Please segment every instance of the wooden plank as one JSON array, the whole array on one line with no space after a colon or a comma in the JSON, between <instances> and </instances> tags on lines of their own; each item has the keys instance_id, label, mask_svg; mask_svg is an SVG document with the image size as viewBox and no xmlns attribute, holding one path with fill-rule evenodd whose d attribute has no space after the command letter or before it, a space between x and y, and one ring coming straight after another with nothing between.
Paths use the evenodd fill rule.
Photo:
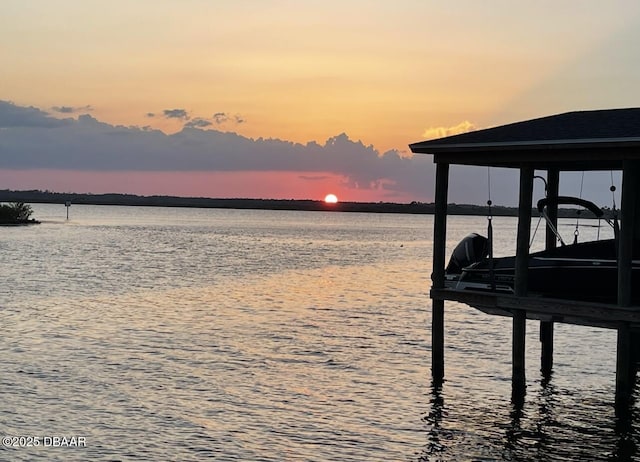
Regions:
<instances>
[{"instance_id":1,"label":"wooden plank","mask_svg":"<svg viewBox=\"0 0 640 462\"><path fill-rule=\"evenodd\" d=\"M513 295L466 290L444 289L431 289L431 298L436 299L457 301L471 306L510 311L517 310L523 310L539 316L552 316L559 322L565 322L563 318L570 317L589 321L589 325L593 325L594 321L605 327L611 327L621 322L640 323L640 309L636 307L623 307L613 304L586 302L571 300L536 297L517 297Z\"/></svg>"},{"instance_id":2,"label":"wooden plank","mask_svg":"<svg viewBox=\"0 0 640 462\"><path fill-rule=\"evenodd\" d=\"M453 149L436 151L432 148L426 150L416 149L415 153L433 154L435 162L456 165L494 166L498 167L517 168L525 163L535 169L544 170L551 168L557 168L564 171L622 170L623 159L640 159L640 152L637 142L632 144L615 143L607 144L603 143L593 147L584 146L577 149L575 144L570 148L561 145L547 146L542 149L535 149L523 150L507 148L503 150L485 147L471 148L467 150Z\"/></svg>"}]
</instances>

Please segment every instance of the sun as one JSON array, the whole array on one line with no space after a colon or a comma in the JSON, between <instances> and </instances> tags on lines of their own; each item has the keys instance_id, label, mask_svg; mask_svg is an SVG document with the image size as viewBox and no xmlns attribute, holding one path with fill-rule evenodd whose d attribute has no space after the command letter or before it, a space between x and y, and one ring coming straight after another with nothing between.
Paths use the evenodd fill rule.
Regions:
<instances>
[{"instance_id":1,"label":"sun","mask_svg":"<svg viewBox=\"0 0 640 462\"><path fill-rule=\"evenodd\" d=\"M338 199L336 195L332 194L327 194L324 199L325 203L337 203L338 201Z\"/></svg>"}]
</instances>

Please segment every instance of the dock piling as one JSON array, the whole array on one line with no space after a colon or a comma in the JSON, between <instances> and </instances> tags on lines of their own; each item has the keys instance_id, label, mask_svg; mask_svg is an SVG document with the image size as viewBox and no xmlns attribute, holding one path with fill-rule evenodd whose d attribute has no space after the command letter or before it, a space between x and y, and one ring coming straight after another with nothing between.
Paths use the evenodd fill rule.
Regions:
<instances>
[{"instance_id":1,"label":"dock piling","mask_svg":"<svg viewBox=\"0 0 640 462\"><path fill-rule=\"evenodd\" d=\"M522 310L515 310L513 314L512 350L512 386L514 395L524 394L526 387L525 364L526 320L526 312Z\"/></svg>"},{"instance_id":2,"label":"dock piling","mask_svg":"<svg viewBox=\"0 0 640 462\"><path fill-rule=\"evenodd\" d=\"M552 319L551 321L540 321L540 328L541 356L541 372L544 379L549 379L551 375L553 367L554 335L554 323ZM545 236L545 249L549 250L557 247L557 237L552 228L557 229L558 219L558 204L552 201L548 206L547 212L549 220L554 227L547 226ZM557 168L551 168L547 170L546 198L557 198L559 193L559 185L560 173Z\"/></svg>"},{"instance_id":3,"label":"dock piling","mask_svg":"<svg viewBox=\"0 0 640 462\"><path fill-rule=\"evenodd\" d=\"M448 191L449 164L437 164L436 171L436 181L435 204L433 258L432 288L441 290L444 286L445 266L446 238L447 201ZM432 299L432 376L434 385L438 386L442 384L444 377L444 300Z\"/></svg>"},{"instance_id":4,"label":"dock piling","mask_svg":"<svg viewBox=\"0 0 640 462\"><path fill-rule=\"evenodd\" d=\"M543 377L548 379L552 373L553 365L553 353L554 321L541 321L540 324L541 359L541 370Z\"/></svg>"},{"instance_id":5,"label":"dock piling","mask_svg":"<svg viewBox=\"0 0 640 462\"><path fill-rule=\"evenodd\" d=\"M617 330L617 343L616 366L616 391L615 393L616 407L625 407L631 395L633 388L633 384L635 377L635 366L632 351L632 337L631 330L628 324L623 324Z\"/></svg>"}]
</instances>

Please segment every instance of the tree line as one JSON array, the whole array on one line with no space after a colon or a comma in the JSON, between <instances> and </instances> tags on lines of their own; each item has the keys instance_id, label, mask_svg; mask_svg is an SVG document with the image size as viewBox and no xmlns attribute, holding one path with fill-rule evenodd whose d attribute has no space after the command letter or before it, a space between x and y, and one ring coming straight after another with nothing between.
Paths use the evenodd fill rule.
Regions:
<instances>
[{"instance_id":1,"label":"tree line","mask_svg":"<svg viewBox=\"0 0 640 462\"><path fill-rule=\"evenodd\" d=\"M0 190L0 202L27 203L51 203L64 204L68 202L72 204L183 207L242 209L290 210L382 213L433 214L435 210L435 204L415 201L408 203L378 202L341 202L330 204L320 200L225 198L182 197L172 196L142 196L130 194L116 194L62 193L37 190L20 191L8 190ZM452 215L464 215L487 216L490 212L491 216L518 216L518 208L492 205L491 210L485 205L463 204L448 204L447 214ZM559 209L559 216L573 218L577 216L577 209ZM589 211L582 211L581 218L589 218L593 216ZM537 216L538 212L532 208L532 215ZM611 211L605 210L605 214Z\"/></svg>"}]
</instances>

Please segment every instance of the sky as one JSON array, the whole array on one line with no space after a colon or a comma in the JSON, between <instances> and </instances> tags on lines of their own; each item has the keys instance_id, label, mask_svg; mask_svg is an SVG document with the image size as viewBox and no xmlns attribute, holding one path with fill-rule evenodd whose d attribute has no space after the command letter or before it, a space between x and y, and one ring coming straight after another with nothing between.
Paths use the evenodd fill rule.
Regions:
<instances>
[{"instance_id":1,"label":"sky","mask_svg":"<svg viewBox=\"0 0 640 462\"><path fill-rule=\"evenodd\" d=\"M184 196L319 199L332 192L344 201L432 202L434 169L431 156L410 154L409 143L568 111L640 106L640 2L625 0L543 0L532 2L461 0L454 2L423 0L302 0L294 1L272 0L1 0L0 17L0 189L37 189L64 192L159 194ZM451 172L450 201L460 203L485 203L490 194L495 204L514 205L518 179L509 171L456 167ZM610 206L610 172L588 178L569 174L561 183L561 193L576 195L582 183L604 205Z\"/></svg>"}]
</instances>

